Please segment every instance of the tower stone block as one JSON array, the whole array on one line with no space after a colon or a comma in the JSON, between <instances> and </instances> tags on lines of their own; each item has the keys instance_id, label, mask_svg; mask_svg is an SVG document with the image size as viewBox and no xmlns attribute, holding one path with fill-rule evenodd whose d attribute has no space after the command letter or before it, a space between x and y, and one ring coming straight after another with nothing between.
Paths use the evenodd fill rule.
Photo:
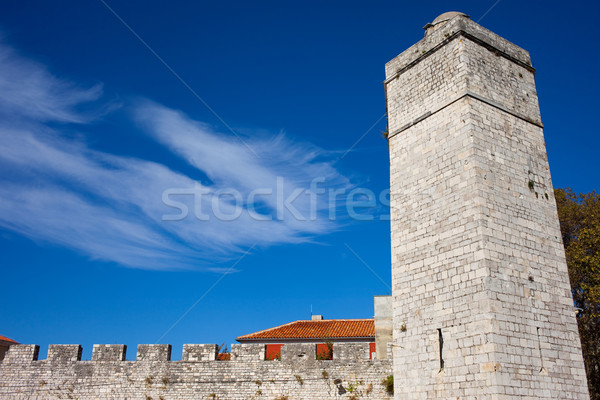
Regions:
<instances>
[{"instance_id":1,"label":"tower stone block","mask_svg":"<svg viewBox=\"0 0 600 400\"><path fill-rule=\"evenodd\" d=\"M396 399L588 399L587 384L547 157L532 65L528 52L476 24L462 13L445 13L426 26L425 38L386 64L386 99L388 112L391 203L393 310L393 358Z\"/></svg>"}]
</instances>

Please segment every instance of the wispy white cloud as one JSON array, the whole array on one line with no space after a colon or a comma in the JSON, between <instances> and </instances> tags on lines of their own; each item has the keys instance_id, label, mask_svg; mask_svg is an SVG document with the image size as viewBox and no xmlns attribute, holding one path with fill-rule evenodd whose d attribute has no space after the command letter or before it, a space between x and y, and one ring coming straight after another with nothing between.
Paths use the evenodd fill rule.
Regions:
<instances>
[{"instance_id":1,"label":"wispy white cloud","mask_svg":"<svg viewBox=\"0 0 600 400\"><path fill-rule=\"evenodd\" d=\"M83 197L57 186L27 187L22 185L4 184L0 188L0 225L34 239L46 241L82 251L94 259L113 261L124 265L142 268L158 269L188 268L197 262L185 246L181 246L135 218L124 218L122 213L111 208L90 202Z\"/></svg>"},{"instance_id":2,"label":"wispy white cloud","mask_svg":"<svg viewBox=\"0 0 600 400\"><path fill-rule=\"evenodd\" d=\"M235 188L246 199L252 191L270 192L274 195L259 197L267 206L267 214L276 219L283 220L282 224L289 233L286 237L294 231L310 233L321 233L332 228L330 221L320 218L310 218L311 214L317 216L329 209L328 196L320 196L315 199L304 193L294 198L294 192L298 189L309 189L315 179L323 181L314 187L318 190L337 188L350 188L350 181L334 168L331 155L323 150L307 143L294 142L282 134L266 138L243 138L258 155L247 150L246 146L236 138L216 132L206 124L191 119L182 113L151 102L142 102L135 110L136 118L150 135L204 174L212 181L214 189ZM279 209L282 214L277 215L277 210L282 199L295 198L292 209ZM279 204L276 194L280 195Z\"/></svg>"},{"instance_id":3,"label":"wispy white cloud","mask_svg":"<svg viewBox=\"0 0 600 400\"><path fill-rule=\"evenodd\" d=\"M295 142L282 135L266 139L248 139L254 149L260 149L259 158L249 152L243 143L179 112L146 100L133 106L135 118L145 132L210 179L203 184L161 163L94 150L84 143L65 138L53 123L79 123L78 129L83 130L92 116L80 110L88 103L96 104L101 94L101 85L83 88L55 77L43 66L18 56L10 47L0 44L0 114L8 117L0 119L0 226L31 238L71 248L95 258L133 267L155 269L188 268L210 268L210 261L222 261L254 244L265 246L283 243L297 243L334 230L338 225L326 218L329 205L325 195L314 199L304 193L293 201L293 208L302 218L287 209L278 214L278 206L298 189L308 189L313 178L323 177L319 188L349 188L349 181L334 168L330 156L320 148ZM187 218L163 218L174 212L163 201L164 193L178 193L171 198L185 205L189 211ZM227 215L240 214L231 221L211 215L207 221L195 217L199 210L208 210L216 208ZM239 193L242 203L233 203L231 197L218 195L229 190ZM252 218L254 208L265 221ZM251 196L258 188L259 196Z\"/></svg>"},{"instance_id":4,"label":"wispy white cloud","mask_svg":"<svg viewBox=\"0 0 600 400\"><path fill-rule=\"evenodd\" d=\"M0 113L6 115L19 115L41 121L80 122L88 121L92 116L80 111L79 107L91 101L98 99L102 94L102 85L98 84L90 88L83 88L64 80L59 79L50 74L44 66L20 56L12 48L0 43Z\"/></svg>"}]
</instances>

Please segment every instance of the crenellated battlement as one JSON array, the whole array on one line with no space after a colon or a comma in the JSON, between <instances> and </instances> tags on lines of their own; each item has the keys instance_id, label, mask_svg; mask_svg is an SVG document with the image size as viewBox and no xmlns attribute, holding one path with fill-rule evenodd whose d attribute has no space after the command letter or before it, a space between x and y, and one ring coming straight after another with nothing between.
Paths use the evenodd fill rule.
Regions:
<instances>
[{"instance_id":1,"label":"crenellated battlement","mask_svg":"<svg viewBox=\"0 0 600 400\"><path fill-rule=\"evenodd\" d=\"M27 362L34 361L38 360L39 350L39 345L31 345L17 344L11 346L5 356L2 364Z\"/></svg>"},{"instance_id":2,"label":"crenellated battlement","mask_svg":"<svg viewBox=\"0 0 600 400\"><path fill-rule=\"evenodd\" d=\"M224 362L274 362L266 359L266 344L243 343L231 345L230 360L217 360L218 348L217 344L184 344L182 353L181 362L203 362L207 361ZM16 344L10 347L2 363L6 364L15 363L25 363L35 361L60 362L75 362L82 361L82 345L53 344L49 345L46 361L39 358L39 345ZM366 361L370 360L370 350L369 343L348 343L333 343L333 360L321 360L319 361L352 360L357 361L362 360ZM293 363L316 361L316 343L291 343L283 345L281 353L281 362L295 362ZM171 362L171 356L172 346L168 344L138 344L135 362ZM109 362L126 361L127 346L123 344L94 344L91 362Z\"/></svg>"},{"instance_id":3,"label":"crenellated battlement","mask_svg":"<svg viewBox=\"0 0 600 400\"><path fill-rule=\"evenodd\" d=\"M171 361L172 346L167 344L138 344L135 360L127 360L127 346L122 344L94 344L91 360L82 360L82 345L50 344L46 359L39 359L39 345L12 345L0 365L0 399L61 398L95 399L99 398L158 399L180 398L217 399L272 399L276 398L313 399L335 399L346 393L360 394L361 399L390 399L381 381L392 373L392 360L370 359L370 343L333 343L333 360L317 360L316 343L287 343L281 349L281 360L267 360L265 344L232 344L229 360L219 360L217 344L184 344L181 360Z\"/></svg>"}]
</instances>

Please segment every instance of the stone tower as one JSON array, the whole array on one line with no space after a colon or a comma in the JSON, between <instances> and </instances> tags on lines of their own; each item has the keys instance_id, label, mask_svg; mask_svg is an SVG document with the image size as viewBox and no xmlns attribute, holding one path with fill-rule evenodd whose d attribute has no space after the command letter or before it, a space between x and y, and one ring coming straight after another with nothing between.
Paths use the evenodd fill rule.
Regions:
<instances>
[{"instance_id":1,"label":"stone tower","mask_svg":"<svg viewBox=\"0 0 600 400\"><path fill-rule=\"evenodd\" d=\"M426 26L425 38L386 64L386 98L388 111L392 222L393 348L396 399L589 399L587 384L547 157L532 67L528 52L476 24L463 13L445 13Z\"/></svg>"}]
</instances>

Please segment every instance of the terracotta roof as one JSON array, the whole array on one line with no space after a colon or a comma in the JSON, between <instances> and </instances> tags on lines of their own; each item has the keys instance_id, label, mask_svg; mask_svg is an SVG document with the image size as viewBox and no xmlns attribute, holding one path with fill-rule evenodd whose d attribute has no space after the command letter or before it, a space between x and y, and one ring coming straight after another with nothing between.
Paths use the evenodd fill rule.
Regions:
<instances>
[{"instance_id":1,"label":"terracotta roof","mask_svg":"<svg viewBox=\"0 0 600 400\"><path fill-rule=\"evenodd\" d=\"M1 335L0 336L0 341L10 342L16 344L17 344L19 343L13 340L8 338Z\"/></svg>"},{"instance_id":2,"label":"terracotta roof","mask_svg":"<svg viewBox=\"0 0 600 400\"><path fill-rule=\"evenodd\" d=\"M247 340L272 339L324 339L329 338L333 339L342 338L374 338L374 319L335 319L333 320L302 320L293 322L247 335L239 336L236 340L240 341Z\"/></svg>"}]
</instances>

